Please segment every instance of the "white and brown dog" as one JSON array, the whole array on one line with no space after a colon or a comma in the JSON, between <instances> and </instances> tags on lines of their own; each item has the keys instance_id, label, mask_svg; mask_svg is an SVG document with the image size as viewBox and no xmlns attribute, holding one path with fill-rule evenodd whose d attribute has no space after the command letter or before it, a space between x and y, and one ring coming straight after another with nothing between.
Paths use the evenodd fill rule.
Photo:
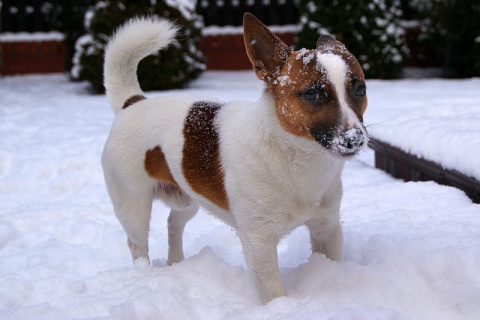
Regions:
<instances>
[{"instance_id":1,"label":"white and brown dog","mask_svg":"<svg viewBox=\"0 0 480 320\"><path fill-rule=\"evenodd\" d=\"M280 239L300 225L306 225L310 233L312 251L325 254L329 259L340 260L342 253L342 233L339 221L339 210L342 193L341 173L345 160L356 154L367 144L368 136L361 120L367 104L364 74L356 59L343 44L328 36L320 36L315 50L292 51L251 14L244 16L245 45L256 74L267 86L257 102L240 101L222 102L183 96L172 96L146 99L136 78L137 63L144 57L168 45L178 29L169 21L150 18L132 20L119 29L106 48L104 75L107 94L116 116L102 156L102 161L106 183L116 214L126 232L133 259L148 257L148 234L153 199L160 199L172 209L168 221L169 265L183 260L182 237L184 227L201 206L235 229L241 241L247 264L264 303L285 294L278 265L277 246Z\"/></svg>"}]
</instances>

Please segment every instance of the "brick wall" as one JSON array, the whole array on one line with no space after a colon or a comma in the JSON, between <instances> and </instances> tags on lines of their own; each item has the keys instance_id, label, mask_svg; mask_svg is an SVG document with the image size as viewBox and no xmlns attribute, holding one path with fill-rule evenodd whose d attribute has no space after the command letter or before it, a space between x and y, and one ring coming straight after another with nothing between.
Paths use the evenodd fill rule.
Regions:
<instances>
[{"instance_id":1,"label":"brick wall","mask_svg":"<svg viewBox=\"0 0 480 320\"><path fill-rule=\"evenodd\" d=\"M7 41L0 39L0 75L8 75L34 73L47 73L64 72L66 48L62 40L23 40ZM200 44L200 48L206 57L208 70L236 70L251 69L252 67L245 50L243 38L243 34L239 33L235 34L207 34L203 36ZM294 38L294 32L286 32L276 33L287 45L292 45Z\"/></svg>"},{"instance_id":2,"label":"brick wall","mask_svg":"<svg viewBox=\"0 0 480 320\"><path fill-rule=\"evenodd\" d=\"M236 70L251 69L252 67L245 50L243 34L219 34L215 35L211 34L207 34L202 37L202 41L200 45L200 50L204 53L207 64L207 69L212 70ZM289 46L293 44L294 36L294 32L287 32L285 33L277 33L278 36Z\"/></svg>"},{"instance_id":3,"label":"brick wall","mask_svg":"<svg viewBox=\"0 0 480 320\"><path fill-rule=\"evenodd\" d=\"M0 75L8 75L32 73L45 73L64 72L66 49L62 35L58 33L36 33L32 34L26 33L20 33L16 34L3 34L0 38Z\"/></svg>"},{"instance_id":4,"label":"brick wall","mask_svg":"<svg viewBox=\"0 0 480 320\"><path fill-rule=\"evenodd\" d=\"M0 43L2 55L1 75L8 75L34 73L47 73L64 72L65 54L66 50L63 41L54 41L31 42L14 42Z\"/></svg>"}]
</instances>

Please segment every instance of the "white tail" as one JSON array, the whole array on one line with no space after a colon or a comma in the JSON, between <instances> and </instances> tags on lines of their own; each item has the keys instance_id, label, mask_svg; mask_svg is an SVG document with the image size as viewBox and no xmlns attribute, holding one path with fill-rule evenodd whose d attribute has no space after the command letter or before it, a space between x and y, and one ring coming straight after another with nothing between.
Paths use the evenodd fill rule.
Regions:
<instances>
[{"instance_id":1,"label":"white tail","mask_svg":"<svg viewBox=\"0 0 480 320\"><path fill-rule=\"evenodd\" d=\"M124 104L130 97L144 95L137 80L137 66L141 59L167 46L171 43L178 29L174 24L167 20L153 18L135 18L126 23L118 29L107 45L105 52L104 77L104 84L109 101L115 114L121 110Z\"/></svg>"}]
</instances>

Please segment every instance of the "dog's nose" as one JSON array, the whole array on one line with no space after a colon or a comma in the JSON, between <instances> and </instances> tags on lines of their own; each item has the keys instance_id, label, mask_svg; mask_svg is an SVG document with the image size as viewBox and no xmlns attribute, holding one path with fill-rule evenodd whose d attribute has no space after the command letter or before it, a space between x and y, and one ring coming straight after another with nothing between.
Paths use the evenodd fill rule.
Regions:
<instances>
[{"instance_id":1,"label":"dog's nose","mask_svg":"<svg viewBox=\"0 0 480 320\"><path fill-rule=\"evenodd\" d=\"M364 143L365 138L363 132L358 128L354 127L350 129L341 133L339 137L338 143L341 148L342 153L347 154L352 153L358 150Z\"/></svg>"}]
</instances>

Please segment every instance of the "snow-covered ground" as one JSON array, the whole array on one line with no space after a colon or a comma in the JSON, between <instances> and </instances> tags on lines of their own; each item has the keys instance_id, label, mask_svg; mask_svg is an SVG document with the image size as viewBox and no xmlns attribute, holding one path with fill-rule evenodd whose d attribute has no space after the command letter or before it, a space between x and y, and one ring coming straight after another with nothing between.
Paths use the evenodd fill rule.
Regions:
<instances>
[{"instance_id":1,"label":"snow-covered ground","mask_svg":"<svg viewBox=\"0 0 480 320\"><path fill-rule=\"evenodd\" d=\"M344 172L345 194L341 209L345 237L343 262L333 262L320 255L311 255L308 236L305 228L298 228L279 244L280 265L288 295L261 307L245 266L239 242L231 229L201 211L187 226L184 241L186 260L171 267L166 267L167 209L160 203L155 204L151 227L150 245L153 267L132 264L124 233L114 215L104 185L100 161L100 156L113 116L105 97L88 95L83 83L69 83L64 75L1 77L0 82L0 319L436 319L478 319L480 312L480 206L472 203L461 191L429 182L406 183L392 178L373 167L373 151L367 151L348 163ZM464 130L477 132L475 144L461 132L444 157L471 148L456 164L478 164L478 130L480 101L479 80L398 80L400 81L368 81L369 105L365 120L380 137L394 136L396 142L412 140L429 149L440 151L444 143L434 138L444 133L453 135L451 124L462 122ZM192 94L230 100L238 99L255 100L263 87L251 72L207 72L187 90L149 94ZM419 136L413 135L418 126L424 126ZM422 123L422 114L434 114ZM413 112L417 118L409 120L407 115ZM405 130L399 131L403 122Z\"/></svg>"},{"instance_id":2,"label":"snow-covered ground","mask_svg":"<svg viewBox=\"0 0 480 320\"><path fill-rule=\"evenodd\" d=\"M453 81L441 79L388 81L377 81L373 80L369 82L369 98L372 102L372 106L367 115L367 122L372 125L371 132L378 138L402 149L407 152L437 163L448 169L454 169L468 176L473 177L480 181L480 78Z\"/></svg>"}]
</instances>

